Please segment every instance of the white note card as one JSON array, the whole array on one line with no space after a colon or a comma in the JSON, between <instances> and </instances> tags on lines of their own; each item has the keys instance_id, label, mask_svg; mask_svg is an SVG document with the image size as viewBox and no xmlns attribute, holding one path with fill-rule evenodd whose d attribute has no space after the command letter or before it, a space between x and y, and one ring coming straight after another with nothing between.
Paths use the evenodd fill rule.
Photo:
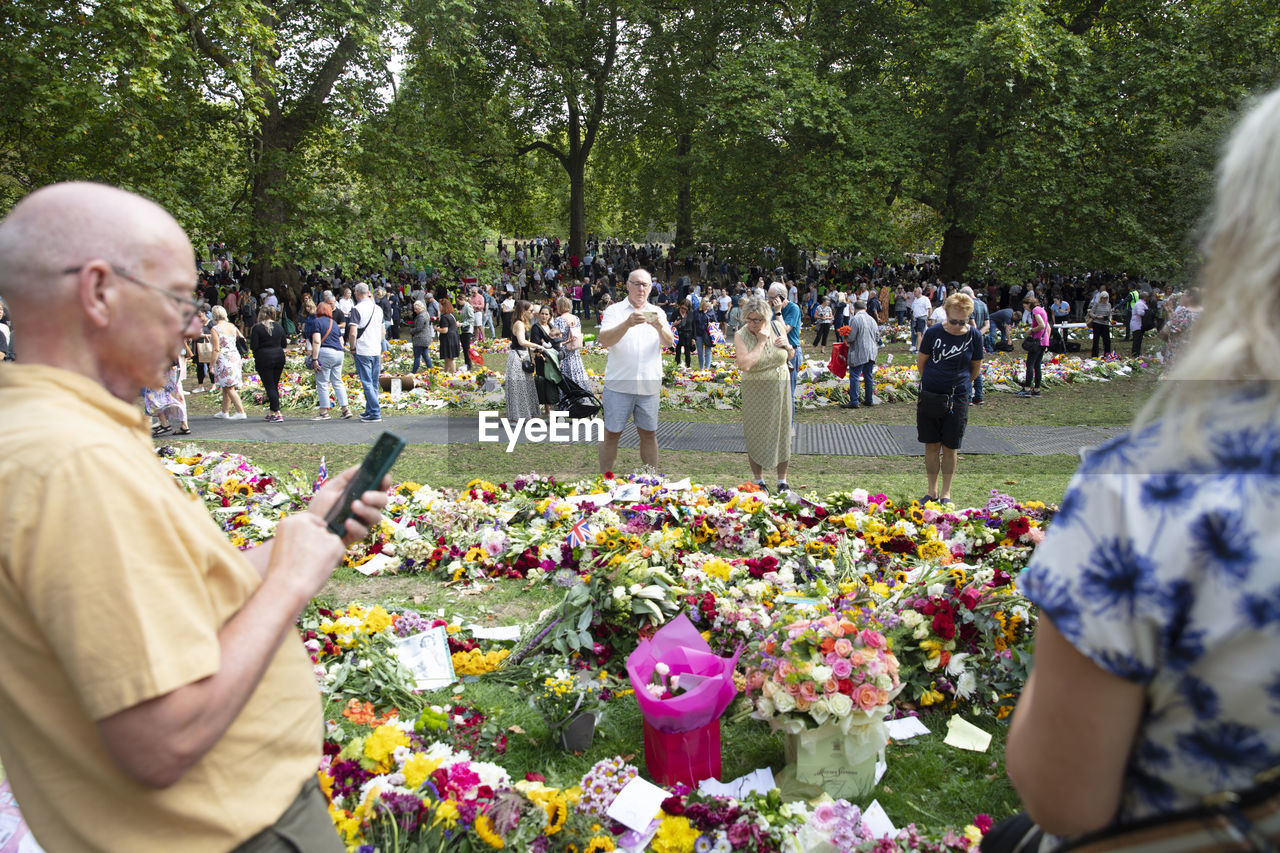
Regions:
<instances>
[{"instance_id":1,"label":"white note card","mask_svg":"<svg viewBox=\"0 0 1280 853\"><path fill-rule=\"evenodd\" d=\"M894 837L898 831L878 801L874 800L862 813L862 825L868 829L874 837L879 838Z\"/></svg>"},{"instance_id":2,"label":"white note card","mask_svg":"<svg viewBox=\"0 0 1280 853\"><path fill-rule=\"evenodd\" d=\"M661 803L671 795L668 791L638 777L633 779L623 788L607 811L607 815L637 833L645 833L661 809Z\"/></svg>"},{"instance_id":3,"label":"white note card","mask_svg":"<svg viewBox=\"0 0 1280 853\"><path fill-rule=\"evenodd\" d=\"M388 570L398 568L400 564L399 558L394 557L381 553L379 553L360 565L354 567L356 571L367 576L372 576Z\"/></svg>"},{"instance_id":4,"label":"white note card","mask_svg":"<svg viewBox=\"0 0 1280 853\"><path fill-rule=\"evenodd\" d=\"M764 767L726 783L713 779L702 780L698 786L699 793L709 796L737 799L742 799L753 792L766 795L777 786L770 768Z\"/></svg>"},{"instance_id":5,"label":"white note card","mask_svg":"<svg viewBox=\"0 0 1280 853\"><path fill-rule=\"evenodd\" d=\"M886 721L886 726L890 738L896 741L908 740L917 736L930 734L930 730L916 717L905 717Z\"/></svg>"},{"instance_id":6,"label":"white note card","mask_svg":"<svg viewBox=\"0 0 1280 853\"><path fill-rule=\"evenodd\" d=\"M496 641L514 641L519 640L522 631L521 626L498 626L494 627L472 627L471 632L474 639L484 639Z\"/></svg>"}]
</instances>

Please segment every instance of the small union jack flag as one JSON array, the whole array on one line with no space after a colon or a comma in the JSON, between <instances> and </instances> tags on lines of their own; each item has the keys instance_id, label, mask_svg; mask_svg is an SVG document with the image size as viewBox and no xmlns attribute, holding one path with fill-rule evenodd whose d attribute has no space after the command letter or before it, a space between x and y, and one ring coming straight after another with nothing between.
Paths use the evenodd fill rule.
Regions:
<instances>
[{"instance_id":1,"label":"small union jack flag","mask_svg":"<svg viewBox=\"0 0 1280 853\"><path fill-rule=\"evenodd\" d=\"M569 543L571 547L581 547L587 545L593 532L586 520L585 516L581 516L571 527L569 533Z\"/></svg>"},{"instance_id":2,"label":"small union jack flag","mask_svg":"<svg viewBox=\"0 0 1280 853\"><path fill-rule=\"evenodd\" d=\"M328 480L328 473L325 458L322 457L318 475L313 487L313 493L319 490Z\"/></svg>"}]
</instances>

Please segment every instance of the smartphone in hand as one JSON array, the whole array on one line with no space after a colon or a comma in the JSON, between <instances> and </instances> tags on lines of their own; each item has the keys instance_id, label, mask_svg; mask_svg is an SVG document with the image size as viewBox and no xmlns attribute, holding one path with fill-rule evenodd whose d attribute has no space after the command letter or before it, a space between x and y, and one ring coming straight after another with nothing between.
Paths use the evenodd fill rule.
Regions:
<instances>
[{"instance_id":1,"label":"smartphone in hand","mask_svg":"<svg viewBox=\"0 0 1280 853\"><path fill-rule=\"evenodd\" d=\"M352 516L352 503L367 491L378 488L405 446L404 439L384 431L364 459L359 469L348 485L344 493L330 510L325 520L329 530L340 537L345 535L345 521Z\"/></svg>"}]
</instances>

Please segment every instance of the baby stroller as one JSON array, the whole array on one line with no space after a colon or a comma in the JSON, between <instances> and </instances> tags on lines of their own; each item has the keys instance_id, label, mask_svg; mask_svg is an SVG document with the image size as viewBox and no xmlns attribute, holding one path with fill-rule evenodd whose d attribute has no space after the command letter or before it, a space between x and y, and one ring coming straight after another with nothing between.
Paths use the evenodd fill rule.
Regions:
<instances>
[{"instance_id":1,"label":"baby stroller","mask_svg":"<svg viewBox=\"0 0 1280 853\"><path fill-rule=\"evenodd\" d=\"M560 371L559 366L560 354L556 349L544 351L545 362L543 372L546 382L554 383L560 395L559 408L567 411L571 419L589 418L594 416L602 410L602 404L596 396Z\"/></svg>"}]
</instances>

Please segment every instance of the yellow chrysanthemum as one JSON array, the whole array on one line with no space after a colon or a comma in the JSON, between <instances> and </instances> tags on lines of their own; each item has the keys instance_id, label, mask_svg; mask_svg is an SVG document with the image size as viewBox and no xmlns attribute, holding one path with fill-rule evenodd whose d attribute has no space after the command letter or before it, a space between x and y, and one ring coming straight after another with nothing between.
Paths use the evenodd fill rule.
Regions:
<instances>
[{"instance_id":1,"label":"yellow chrysanthemum","mask_svg":"<svg viewBox=\"0 0 1280 853\"><path fill-rule=\"evenodd\" d=\"M950 551L944 543L937 540L931 540L924 543L917 548L917 553L920 559L932 561L940 561L950 556Z\"/></svg>"},{"instance_id":2,"label":"yellow chrysanthemum","mask_svg":"<svg viewBox=\"0 0 1280 853\"><path fill-rule=\"evenodd\" d=\"M664 816L652 843L652 849L657 853L691 853L700 834L690 823L688 819L682 816L678 817Z\"/></svg>"},{"instance_id":3,"label":"yellow chrysanthemum","mask_svg":"<svg viewBox=\"0 0 1280 853\"><path fill-rule=\"evenodd\" d=\"M446 829L452 830L456 827L459 816L459 812L456 803L452 800L442 800L435 806L432 822L433 827L443 823Z\"/></svg>"},{"instance_id":4,"label":"yellow chrysanthemum","mask_svg":"<svg viewBox=\"0 0 1280 853\"><path fill-rule=\"evenodd\" d=\"M364 747L364 756L374 763L381 772L385 772L390 769L392 762L392 754L397 746L410 747L409 737L397 727L389 725L383 725L376 728L366 741Z\"/></svg>"},{"instance_id":5,"label":"yellow chrysanthemum","mask_svg":"<svg viewBox=\"0 0 1280 853\"><path fill-rule=\"evenodd\" d=\"M405 778L406 787L413 789L419 788L434 771L439 768L442 760L429 758L425 753L415 753L403 764L401 771Z\"/></svg>"},{"instance_id":6,"label":"yellow chrysanthemum","mask_svg":"<svg viewBox=\"0 0 1280 853\"><path fill-rule=\"evenodd\" d=\"M392 624L392 617L382 606L375 606L368 611L365 617L364 628L365 633L371 635L380 633Z\"/></svg>"},{"instance_id":7,"label":"yellow chrysanthemum","mask_svg":"<svg viewBox=\"0 0 1280 853\"><path fill-rule=\"evenodd\" d=\"M733 568L722 559L716 558L705 564L703 568L705 573L722 581L728 581Z\"/></svg>"}]
</instances>

